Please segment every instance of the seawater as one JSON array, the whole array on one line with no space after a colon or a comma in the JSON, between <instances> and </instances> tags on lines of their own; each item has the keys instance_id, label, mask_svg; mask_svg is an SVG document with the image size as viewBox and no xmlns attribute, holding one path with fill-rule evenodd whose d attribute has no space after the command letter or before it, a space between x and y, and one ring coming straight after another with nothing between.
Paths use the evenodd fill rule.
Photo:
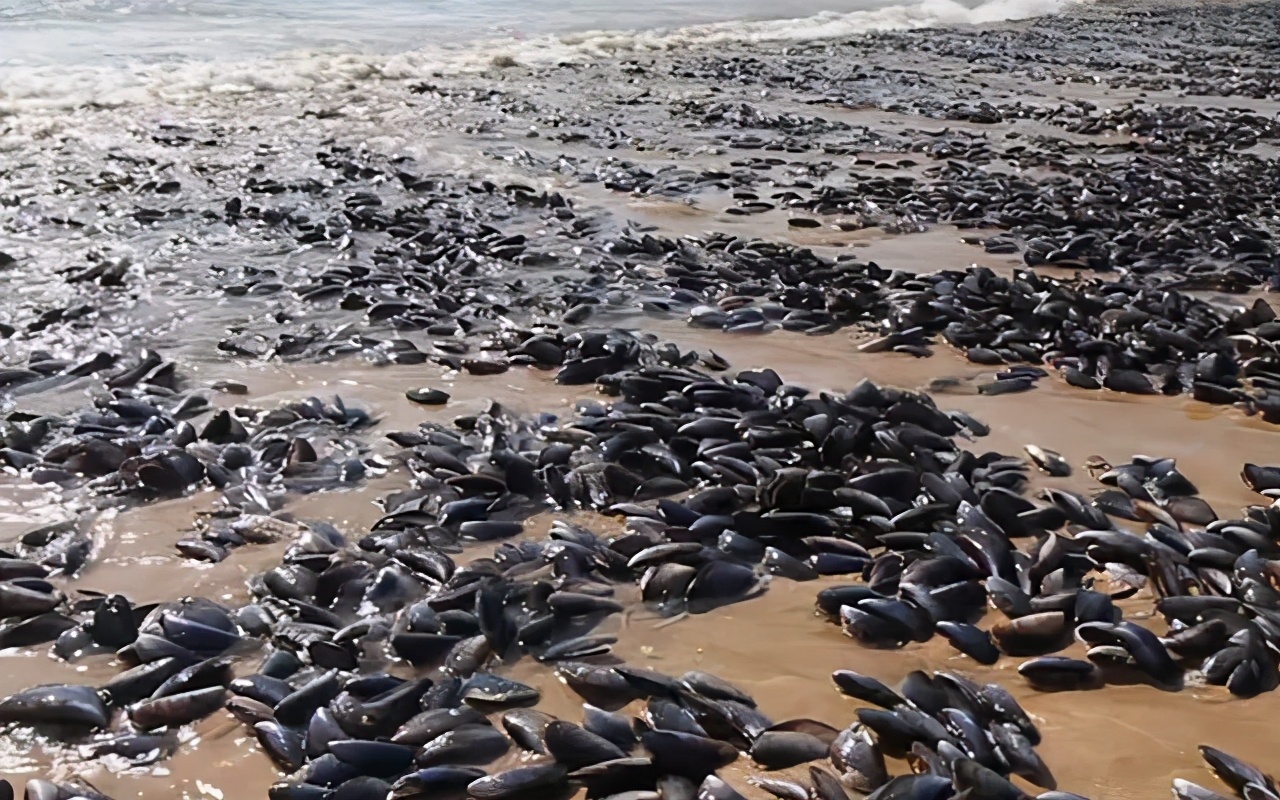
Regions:
<instances>
[{"instance_id":1,"label":"seawater","mask_svg":"<svg viewBox=\"0 0 1280 800\"><path fill-rule=\"evenodd\" d=\"M613 0L291 0L0 0L0 108L70 106L88 102L111 105L145 97L175 98L190 93L289 90L341 80L410 77L433 70L466 69L490 65L499 56L528 63L584 58L630 50L668 49L698 42L733 40L807 40L847 35L866 30L955 23L982 23L1033 16L1058 9L1068 0L791 0L651 0L642 3Z\"/></svg>"}]
</instances>

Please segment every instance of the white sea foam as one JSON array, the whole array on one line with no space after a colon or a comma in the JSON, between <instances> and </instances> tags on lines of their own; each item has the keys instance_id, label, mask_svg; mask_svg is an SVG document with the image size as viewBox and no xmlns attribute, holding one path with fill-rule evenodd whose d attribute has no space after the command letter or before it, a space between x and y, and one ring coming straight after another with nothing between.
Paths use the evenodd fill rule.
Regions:
<instances>
[{"instance_id":1,"label":"white sea foam","mask_svg":"<svg viewBox=\"0 0 1280 800\"><path fill-rule=\"evenodd\" d=\"M632 54L640 54L733 43L809 41L839 38L864 32L958 24L984 24L1032 17L1058 11L1073 0L989 0L971 9L954 0L923 0L915 3L847 13L824 13L799 19L723 22L660 30L632 31L599 30L525 39L493 39L462 44L433 44L421 49L395 54L292 52L268 58L98 65L0 66L0 113L18 114L60 110L90 104L110 107L138 103L173 103L208 96L317 90L367 82L415 80L438 74L472 72L491 68L498 58L532 66Z\"/></svg>"}]
</instances>

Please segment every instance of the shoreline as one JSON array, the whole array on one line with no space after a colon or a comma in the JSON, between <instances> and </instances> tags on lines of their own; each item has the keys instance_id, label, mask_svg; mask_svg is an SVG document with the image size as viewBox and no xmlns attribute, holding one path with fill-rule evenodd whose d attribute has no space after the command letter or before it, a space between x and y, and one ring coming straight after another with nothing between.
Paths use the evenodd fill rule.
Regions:
<instances>
[{"instance_id":1,"label":"shoreline","mask_svg":"<svg viewBox=\"0 0 1280 800\"><path fill-rule=\"evenodd\" d=\"M528 38L499 38L460 42L434 42L423 48L381 53L364 53L346 49L331 51L293 49L270 57L258 56L243 60L187 59L174 65L139 62L134 64L16 65L0 69L9 89L0 92L0 112L10 116L97 106L122 106L203 101L207 96L229 96L340 89L351 82L392 83L430 76L466 76L509 67L540 68L568 62L588 63L629 55L643 56L696 47L768 45L836 40L882 30L930 28L1003 23L1056 12L1069 5L1068 0L1037 0L1043 5L1011 12L1000 10L1001 0L988 0L972 10L961 7L931 8L925 3L843 13L825 12L807 17L715 22L649 29L592 29L541 34ZM45 95L55 83L65 99Z\"/></svg>"},{"instance_id":2,"label":"shoreline","mask_svg":"<svg viewBox=\"0 0 1280 800\"><path fill-rule=\"evenodd\" d=\"M821 42L704 44L588 61L200 100L0 118L0 272L13 290L0 297L1 543L5 592L27 604L5 621L3 698L48 681L106 686L139 656L95 640L104 594L120 594L151 644L230 660L210 684L230 693L200 712L107 709L114 738L12 727L0 737L0 776L87 782L108 797L198 795L309 797L299 783L320 757L294 752L308 726L264 698L337 670L346 704L448 677L396 635L455 637L447 668L459 680L491 672L538 690L538 709L577 724L583 717L557 652L652 696L685 703L702 732L738 757L719 774L748 800L763 799L762 777L809 782L808 759L775 773L754 729L717 728L697 690L665 696L651 675L620 678L621 662L672 676L706 669L748 692L773 723L797 719L790 742L807 748L854 723L864 703L833 695L830 673L852 668L896 687L915 670L953 672L1008 688L1044 735L1034 749L1022 718L968 708L1017 763L985 787L994 799L1049 790L1034 754L1066 790L1088 796L1166 792L1173 778L1216 786L1192 748L1205 742L1274 772L1265 731L1280 696L1267 578L1280 558L1273 468L1236 475L1280 446L1280 322L1275 321L1280 199L1280 90L1257 32L1280 21L1272 4L1096 4L1021 23L871 33ZM1167 595L1246 594L1258 601L1223 612L1225 634L1198 651L1176 637L1201 619L1169 613ZM1017 668L1046 653L1075 659L1049 678L1092 691L1039 691ZM842 622L813 612L819 590L872 585ZM417 796L356 743L370 796ZM1055 641L1016 619L996 578L1019 584ZM488 771L543 763L553 789L565 789L554 765L509 743ZM1129 639L1078 606L1112 593ZM948 613L950 602L965 614L901 642L903 619ZM959 764L926 736L914 758L942 777ZM266 655L290 650L301 662L278 686L260 672ZM955 578L919 594L912 580L932 568ZM600 615L548 611L540 591ZM979 665L971 634L998 648L994 666ZM466 602L472 576L501 597ZM910 772L881 730L892 775ZM420 388L444 391L444 405L424 405ZM642 697L624 713L656 719ZM652 791L646 775L620 790ZM1134 737L1156 718L1160 737Z\"/></svg>"}]
</instances>

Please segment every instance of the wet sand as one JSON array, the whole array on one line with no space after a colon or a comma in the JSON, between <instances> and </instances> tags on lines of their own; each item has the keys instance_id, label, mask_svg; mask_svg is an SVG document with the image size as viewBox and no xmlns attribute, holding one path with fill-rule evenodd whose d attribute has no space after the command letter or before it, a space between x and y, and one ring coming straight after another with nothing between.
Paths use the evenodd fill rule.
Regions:
<instances>
[{"instance_id":1,"label":"wet sand","mask_svg":"<svg viewBox=\"0 0 1280 800\"><path fill-rule=\"evenodd\" d=\"M475 334L457 334L477 355L498 333L527 323L523 309L502 307L507 286L558 296L591 286L595 325L625 328L723 357L737 370L769 367L811 390L846 390L861 379L931 392L941 409L962 409L990 426L992 435L963 442L971 451L1017 454L1030 443L1061 452L1076 469L1065 479L1033 474L1028 491L1057 486L1088 495L1102 488L1080 467L1092 455L1120 464L1135 454L1172 457L1221 517L1263 501L1238 479L1242 463L1280 461L1280 429L1234 408L1174 397L1081 391L1052 374L1028 393L986 396L976 387L994 375L938 341L930 358L859 352L871 325L852 326L824 336L732 334L688 327L683 313L641 313L641 301L663 262L612 255L620 231L684 242L717 236L765 239L915 274L979 266L1006 277L1027 266L1022 254L992 254L973 242L1002 230L931 222L922 232L889 233L887 216L790 206L787 193L897 177L928 182L951 157L921 154L938 139L974 148L991 172L1062 181L1158 139L1113 128L1097 134L1068 131L1072 113L986 122L949 118L956 96L1019 103L1167 104L1275 115L1275 98L1185 95L1126 68L1106 69L1109 84L1068 72L1095 55L1092 49L1048 75L1025 64L1006 70L956 55L902 54L890 78L847 76L851 94L842 101L809 87L789 92L707 76L754 52L739 42L720 51L653 55L544 74L519 64L482 75L327 89L279 100L249 95L119 112L83 109L61 118L13 118L0 163L4 194L0 247L26 256L7 273L16 290L0 306L22 332L0 342L7 366L44 352L72 360L98 348L155 347L180 361L186 383L203 388L222 378L246 384L247 396L210 394L214 407L260 406L338 394L380 418L360 439L366 455L380 460L396 452L384 434L481 411L491 399L519 412L564 414L596 388L557 385L552 371L521 367L479 378L435 364L375 366L368 357L252 356L214 346L241 333L266 340L310 326L411 342L432 354L434 335L373 324L344 308L302 301L296 291L317 270L366 266L381 241L358 229L344 246L297 244L268 219L229 222L207 212L241 191L245 177L266 174L285 182L336 180L319 191L285 188L249 198L283 219L320 220L344 186L310 159L330 145L392 162L408 153L436 179L455 178L470 191L487 180L561 192L596 237L575 238L566 220L498 204L482 209L558 261L496 268L473 283L495 295ZM1045 734L1038 750L1065 790L1096 798L1164 798L1175 776L1215 786L1194 748L1203 742L1280 773L1273 729L1280 705L1276 692L1241 701L1221 687L1191 686L1175 694L1137 683L1087 692L1040 693L1027 686L1011 657L988 669L956 655L941 638L889 652L862 648L813 610L814 594L834 578L799 584L774 578L763 597L675 621L658 619L640 605L633 586L617 588L629 611L606 621L600 632L617 634L616 657L674 675L693 668L714 672L749 691L774 720L808 716L844 728L857 705L833 689L831 671L852 668L893 684L912 670L955 670L1011 688ZM213 566L180 558L174 546L218 501L212 490L154 503L91 511L89 497L66 498L14 471L0 476L0 546L39 524L82 514L93 522L94 559L65 589L123 593L137 604L196 596L237 603L247 598L246 578L278 563L286 543L241 546ZM82 779L113 798L256 798L281 776L243 725L222 711L197 724L174 756L150 767L119 771L15 728L0 735L0 777ZM376 501L410 482L406 471L387 461L388 469L354 488L290 497L284 510L298 519L329 520L355 539L383 514ZM100 684L120 670L107 655L68 665L39 647L0 652L0 696L50 682ZM131 207L95 214L135 188L115 164L130 158L184 184L178 200L145 199L172 216L136 225ZM136 258L124 291L40 279L50 268L66 275L99 250ZM87 378L48 392L3 397L5 411L66 415L101 394ZM577 721L582 701L530 658L500 671L543 690L542 710ZM190 120L180 129L214 144L173 144L157 133L152 115ZM42 313L92 304L83 324L39 327ZM408 402L405 391L438 387L453 395L447 406L429 408ZM1038 29L1029 23L939 34L961 41ZM399 188L355 171L342 179L393 201ZM751 800L765 797L744 779L754 773L745 757L724 773ZM1256 286L1249 294L1196 293L1223 307L1273 295ZM598 532L618 530L618 519L576 511L571 519ZM1146 589L1125 603L1126 617L1146 621L1154 599ZM629 103L648 80L655 96L688 99L688 104ZM1275 137L1236 153L1274 159ZM1071 281L1077 270L1043 265L1039 274ZM721 102L745 122L702 116ZM525 535L544 536L552 514L530 521ZM854 63L875 41L831 56ZM993 160L988 143L1025 143ZM458 561L490 555L493 547L471 546ZM624 108L627 112L578 115L579 107ZM1003 51L987 42L977 56L996 60ZM743 108L774 116L757 128ZM654 183L630 190L624 182L638 175ZM96 132L80 144L76 124ZM610 274L596 264L626 265Z\"/></svg>"}]
</instances>

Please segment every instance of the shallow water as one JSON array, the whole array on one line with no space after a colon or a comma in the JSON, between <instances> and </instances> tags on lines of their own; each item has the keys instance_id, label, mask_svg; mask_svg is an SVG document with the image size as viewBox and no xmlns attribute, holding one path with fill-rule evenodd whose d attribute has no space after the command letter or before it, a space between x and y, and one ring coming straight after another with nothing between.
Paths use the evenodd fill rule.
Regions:
<instances>
[{"instance_id":1,"label":"shallow water","mask_svg":"<svg viewBox=\"0 0 1280 800\"><path fill-rule=\"evenodd\" d=\"M5 0L0 3L0 111L142 101L155 95L192 97L260 90L281 91L354 79L427 76L433 72L483 68L496 57L528 63L550 63L624 51L679 48L692 42L807 40L839 37L870 30L1021 19L1061 9L1072 0L801 0L780 5L762 0L708 0L621 4L603 0L393 0L377 3L347 0L301 3L290 0Z\"/></svg>"},{"instance_id":2,"label":"shallow water","mask_svg":"<svg viewBox=\"0 0 1280 800\"><path fill-rule=\"evenodd\" d=\"M428 45L494 38L518 39L593 30L646 30L714 23L756 21L873 11L893 7L905 18L914 11L933 14L960 13L980 5L981 0L932 0L912 5L883 0L797 0L781 5L760 0L698 0L691 2L668 0L642 4L621 4L607 0L460 0L326 0L304 3L288 0L6 0L0 4L0 28L5 36L0 65L131 63L156 65L194 60L234 60L297 51L384 53L415 49Z\"/></svg>"}]
</instances>

